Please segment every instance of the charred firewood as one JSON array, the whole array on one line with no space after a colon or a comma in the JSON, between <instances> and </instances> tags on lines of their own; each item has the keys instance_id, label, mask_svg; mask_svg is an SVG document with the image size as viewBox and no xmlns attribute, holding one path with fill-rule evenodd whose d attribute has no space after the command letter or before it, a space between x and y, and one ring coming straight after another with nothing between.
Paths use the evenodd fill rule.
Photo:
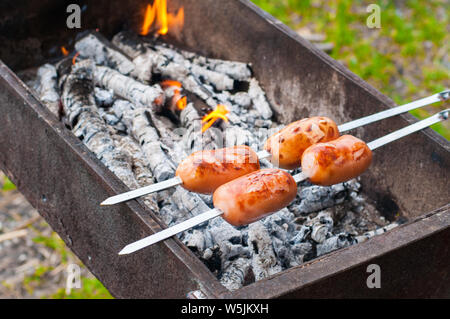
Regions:
<instances>
[{"instance_id":1,"label":"charred firewood","mask_svg":"<svg viewBox=\"0 0 450 319\"><path fill-rule=\"evenodd\" d=\"M249 284L255 281L255 277L251 266L251 262L246 258L238 258L234 260L227 263L220 278L220 283L225 286L228 290L233 291L238 289L245 285Z\"/></svg>"},{"instance_id":2,"label":"charred firewood","mask_svg":"<svg viewBox=\"0 0 450 319\"><path fill-rule=\"evenodd\" d=\"M97 111L94 96L93 76L94 66L92 61L85 60L74 65L65 82L62 94L62 101L65 112L68 117L73 128L72 130L76 136L80 138L87 147L120 179L129 187L132 189L139 187L132 173L130 158L125 154L116 149L113 141L103 120Z\"/></svg>"},{"instance_id":3,"label":"charred firewood","mask_svg":"<svg viewBox=\"0 0 450 319\"><path fill-rule=\"evenodd\" d=\"M151 126L148 120L148 116L145 109L140 108L133 111L132 116L131 132L132 134L140 144L143 151L148 160L151 169L155 177L158 182L165 180L174 176L175 168L162 148L160 143L158 134L155 128Z\"/></svg>"},{"instance_id":4,"label":"charred firewood","mask_svg":"<svg viewBox=\"0 0 450 319\"><path fill-rule=\"evenodd\" d=\"M252 100L254 108L259 112L264 119L269 119L272 117L273 113L265 95L264 91L262 89L259 85L258 81L255 79L251 79L248 93Z\"/></svg>"},{"instance_id":5,"label":"charred firewood","mask_svg":"<svg viewBox=\"0 0 450 319\"><path fill-rule=\"evenodd\" d=\"M252 252L252 268L256 280L259 280L281 271L281 267L278 263L277 259L273 250L272 241L270 236L267 230L261 221L259 221L249 225L248 230L248 241L250 249Z\"/></svg>"},{"instance_id":6,"label":"charred firewood","mask_svg":"<svg viewBox=\"0 0 450 319\"><path fill-rule=\"evenodd\" d=\"M160 85L152 85L154 86L145 85L110 68L102 66L98 66L95 68L94 77L95 83L104 88L112 90L118 96L128 100L136 105L141 105L146 107L153 108L155 112L160 112L164 103L164 95Z\"/></svg>"},{"instance_id":7,"label":"charred firewood","mask_svg":"<svg viewBox=\"0 0 450 319\"><path fill-rule=\"evenodd\" d=\"M128 155L131 160L131 165L134 176L137 182L140 187L147 186L154 183L153 174L149 168L148 161L141 149L134 139L129 136L122 136L117 134L113 136L118 150ZM155 194L150 194L143 197L144 203L155 212L158 212L159 210Z\"/></svg>"},{"instance_id":8,"label":"charred firewood","mask_svg":"<svg viewBox=\"0 0 450 319\"><path fill-rule=\"evenodd\" d=\"M121 74L128 75L135 70L135 66L131 60L119 51L119 49L114 47L111 43L98 33L89 33L75 43L75 48L79 53L81 58L88 58L92 60L97 64L106 66L115 69L121 73Z\"/></svg>"},{"instance_id":9,"label":"charred firewood","mask_svg":"<svg viewBox=\"0 0 450 319\"><path fill-rule=\"evenodd\" d=\"M37 74L37 82L38 84L37 89L40 99L49 110L59 118L61 114L60 113L60 98L57 81L57 73L56 69L53 65L49 64L45 64L38 69Z\"/></svg>"}]
</instances>

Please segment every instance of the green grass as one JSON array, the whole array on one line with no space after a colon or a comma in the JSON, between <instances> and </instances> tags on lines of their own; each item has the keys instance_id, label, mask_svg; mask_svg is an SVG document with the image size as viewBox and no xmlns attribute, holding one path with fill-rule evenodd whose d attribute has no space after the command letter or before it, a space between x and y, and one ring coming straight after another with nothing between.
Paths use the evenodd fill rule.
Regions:
<instances>
[{"instance_id":1,"label":"green grass","mask_svg":"<svg viewBox=\"0 0 450 319\"><path fill-rule=\"evenodd\" d=\"M102 284L101 282L94 278L89 278L83 277L85 278L81 278L81 289L72 289L69 295L66 294L65 288L61 288L54 294L48 297L54 299L113 299L113 298Z\"/></svg>"},{"instance_id":2,"label":"green grass","mask_svg":"<svg viewBox=\"0 0 450 319\"><path fill-rule=\"evenodd\" d=\"M256 4L295 30L306 27L314 32L325 34L328 42L332 42L334 46L330 56L346 65L349 69L399 104L403 104L438 92L450 87L450 69L444 65L445 55L450 50L449 43L450 38L448 33L450 7L445 0L407 0L402 7L396 7L395 1L368 1L332 0L328 1L308 0L251 0ZM366 25L366 20L371 13L366 12L366 7L372 3L379 4L381 11L381 29L369 29ZM414 111L410 113L421 119L446 107L442 102L432 106ZM431 127L450 141L450 126L440 123Z\"/></svg>"},{"instance_id":3,"label":"green grass","mask_svg":"<svg viewBox=\"0 0 450 319\"><path fill-rule=\"evenodd\" d=\"M0 181L0 190L3 191L8 191L16 189L16 186L5 176L3 176L3 181Z\"/></svg>"}]
</instances>

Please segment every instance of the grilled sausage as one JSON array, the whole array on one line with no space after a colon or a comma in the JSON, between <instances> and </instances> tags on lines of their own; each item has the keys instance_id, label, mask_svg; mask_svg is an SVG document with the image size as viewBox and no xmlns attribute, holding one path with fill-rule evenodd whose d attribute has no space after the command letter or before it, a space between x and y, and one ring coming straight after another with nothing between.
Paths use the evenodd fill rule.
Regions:
<instances>
[{"instance_id":1,"label":"grilled sausage","mask_svg":"<svg viewBox=\"0 0 450 319\"><path fill-rule=\"evenodd\" d=\"M273 155L271 161L276 165L282 168L289 169L300 167L301 163L301 157L304 151L310 146L319 142L326 142L335 139L339 137L339 132L337 126L334 121L326 117L311 117L294 122L288 125L284 128L270 137L265 144L264 149Z\"/></svg>"},{"instance_id":2,"label":"grilled sausage","mask_svg":"<svg viewBox=\"0 0 450 319\"><path fill-rule=\"evenodd\" d=\"M180 177L183 182L183 187L190 191L207 194L213 193L219 186L232 180L257 170L260 168L257 154L252 149L247 146L235 146L233 147L225 148L214 150L201 151L195 152L181 162L177 168L176 175Z\"/></svg>"},{"instance_id":3,"label":"grilled sausage","mask_svg":"<svg viewBox=\"0 0 450 319\"><path fill-rule=\"evenodd\" d=\"M346 181L358 176L368 168L372 159L372 153L368 146L361 140L350 135L343 135L337 139L326 143L319 143L311 146L303 152L302 161L302 171L309 179L312 183L320 185L330 185Z\"/></svg>"},{"instance_id":4,"label":"grilled sausage","mask_svg":"<svg viewBox=\"0 0 450 319\"><path fill-rule=\"evenodd\" d=\"M225 213L221 216L229 223L236 226L246 225L262 218L285 207L295 198L297 191L296 183L291 175L284 171L279 169L262 169L231 181L219 187L213 194L213 201L215 208L218 208Z\"/></svg>"}]
</instances>

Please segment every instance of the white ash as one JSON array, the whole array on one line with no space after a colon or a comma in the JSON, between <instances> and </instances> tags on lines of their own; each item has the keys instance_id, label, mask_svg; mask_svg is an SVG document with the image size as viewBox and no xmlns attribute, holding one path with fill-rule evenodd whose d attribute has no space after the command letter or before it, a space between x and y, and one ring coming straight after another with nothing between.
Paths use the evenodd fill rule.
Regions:
<instances>
[{"instance_id":1,"label":"white ash","mask_svg":"<svg viewBox=\"0 0 450 319\"><path fill-rule=\"evenodd\" d=\"M251 98L253 102L254 107L258 110L263 117L265 119L269 119L272 117L273 113L269 104L267 100L264 92L256 79L251 79L250 84L249 91L248 93Z\"/></svg>"},{"instance_id":2,"label":"white ash","mask_svg":"<svg viewBox=\"0 0 450 319\"><path fill-rule=\"evenodd\" d=\"M116 133L113 137L116 143L117 149L128 156L131 160L131 167L137 183L138 183L139 187L142 187L150 185L154 183L153 174L149 168L149 164L146 156L144 156L143 152L140 147L134 139L129 136L125 136L117 134ZM157 201L155 194L150 194L143 197L142 198L145 204L153 211L157 212L159 209Z\"/></svg>"},{"instance_id":3,"label":"white ash","mask_svg":"<svg viewBox=\"0 0 450 319\"><path fill-rule=\"evenodd\" d=\"M94 91L94 95L97 106L104 108L108 108L112 106L115 100L114 92L111 90L106 90L95 86Z\"/></svg>"},{"instance_id":4,"label":"white ash","mask_svg":"<svg viewBox=\"0 0 450 319\"><path fill-rule=\"evenodd\" d=\"M346 182L326 187L314 185L308 187L298 186L298 198L290 205L296 215L308 214L314 212L342 203L347 198L349 194L356 194L360 188L360 184L354 179Z\"/></svg>"},{"instance_id":5,"label":"white ash","mask_svg":"<svg viewBox=\"0 0 450 319\"><path fill-rule=\"evenodd\" d=\"M232 261L228 261L226 265L220 278L220 282L228 289L232 291L240 288L246 284L254 282L255 278L253 272L251 262L246 258L238 258Z\"/></svg>"},{"instance_id":6,"label":"white ash","mask_svg":"<svg viewBox=\"0 0 450 319\"><path fill-rule=\"evenodd\" d=\"M119 52L117 48L111 47L111 44L99 34L90 33L75 43L75 48L79 53L81 58L88 58L92 60L97 64L107 66L116 70L125 75L127 75L134 71L135 65L123 54Z\"/></svg>"},{"instance_id":7,"label":"white ash","mask_svg":"<svg viewBox=\"0 0 450 319\"><path fill-rule=\"evenodd\" d=\"M161 146L158 134L155 128L150 125L145 109L137 109L133 111L132 117L131 132L134 137L140 144L144 153L148 160L151 169L155 177L158 182L166 180L174 176L175 168L168 158Z\"/></svg>"},{"instance_id":8,"label":"white ash","mask_svg":"<svg viewBox=\"0 0 450 319\"><path fill-rule=\"evenodd\" d=\"M281 266L276 257L273 249L272 240L267 229L260 220L248 225L248 244L252 253L252 268L255 276L255 280L259 280L279 272L282 270Z\"/></svg>"},{"instance_id":9,"label":"white ash","mask_svg":"<svg viewBox=\"0 0 450 319\"><path fill-rule=\"evenodd\" d=\"M39 99L44 103L49 110L59 118L60 102L60 96L58 88L57 77L57 72L55 66L49 64L45 64L38 69L37 74L37 79L36 83L38 83L37 90L39 95Z\"/></svg>"}]
</instances>

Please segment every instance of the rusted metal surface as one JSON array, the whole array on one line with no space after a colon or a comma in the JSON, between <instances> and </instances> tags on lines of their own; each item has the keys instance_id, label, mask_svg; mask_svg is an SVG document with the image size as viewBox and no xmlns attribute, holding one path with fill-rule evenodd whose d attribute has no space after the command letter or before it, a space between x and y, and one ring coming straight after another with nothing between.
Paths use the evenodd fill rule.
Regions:
<instances>
[{"instance_id":1,"label":"rusted metal surface","mask_svg":"<svg viewBox=\"0 0 450 319\"><path fill-rule=\"evenodd\" d=\"M371 169L361 177L364 192L389 219L399 212L415 221L358 245L346 248L230 293L226 291L200 261L181 242L172 239L127 257L115 255L122 246L161 229L165 225L138 201L109 208L100 208L97 203L112 194L125 191L126 187L110 172L32 96L16 76L1 64L0 73L0 166L70 247L116 297L185 297L188 291L200 290L208 297L345 297L449 296L448 259L449 224L450 172L450 143L429 129L388 145L376 151ZM277 21L246 0L217 1L213 0L169 0L169 11L184 5L186 18L181 40L170 38L166 39L180 46L209 56L252 63L255 74L267 93L279 119L285 122L305 116L318 115L330 116L340 123L382 110L393 105L392 101ZM15 71L40 64L58 55L59 46L68 44L79 30L67 30L65 23L65 9L71 1L47 1L26 2L4 1L0 11L9 13L8 18L0 16L0 33L4 44L0 50L0 57ZM97 28L110 37L125 26L137 30L147 1L141 0L109 1L79 1L86 6L82 16L82 29ZM404 115L354 130L357 136L368 141L404 126L413 121L412 115ZM383 278L381 290L368 289L365 285L366 276L365 267L371 263L380 263Z\"/></svg>"}]
</instances>

